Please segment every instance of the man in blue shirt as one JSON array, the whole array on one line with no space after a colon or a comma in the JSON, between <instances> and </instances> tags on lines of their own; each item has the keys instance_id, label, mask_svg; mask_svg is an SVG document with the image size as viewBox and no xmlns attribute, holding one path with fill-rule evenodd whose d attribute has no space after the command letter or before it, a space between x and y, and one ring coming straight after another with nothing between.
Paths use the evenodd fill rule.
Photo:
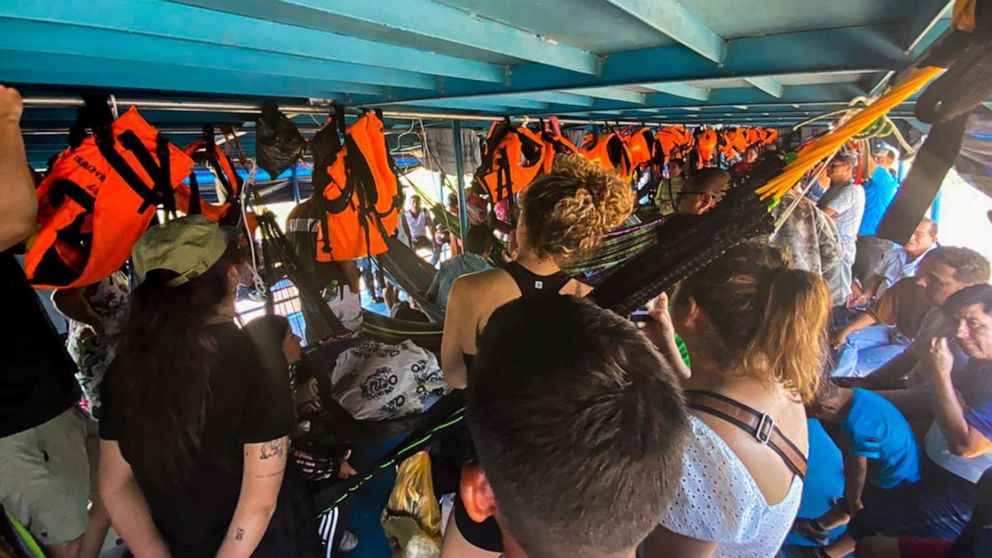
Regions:
<instances>
[{"instance_id":1,"label":"man in blue shirt","mask_svg":"<svg viewBox=\"0 0 992 558\"><path fill-rule=\"evenodd\" d=\"M435 301L442 310L446 309L447 302L451 287L456 279L460 276L492 268L488 260L493 242L493 231L485 225L473 225L469 228L465 243L465 253L445 261L441 266L427 292L427 297L431 300Z\"/></svg>"},{"instance_id":2,"label":"man in blue shirt","mask_svg":"<svg viewBox=\"0 0 992 558\"><path fill-rule=\"evenodd\" d=\"M894 150L884 147L875 151L868 162L867 171L870 178L863 183L866 200L863 218L858 231L857 254L853 270L855 276L863 285L884 256L894 245L891 241L874 236L898 189L899 185L890 170L895 161L896 156Z\"/></svg>"}]
</instances>

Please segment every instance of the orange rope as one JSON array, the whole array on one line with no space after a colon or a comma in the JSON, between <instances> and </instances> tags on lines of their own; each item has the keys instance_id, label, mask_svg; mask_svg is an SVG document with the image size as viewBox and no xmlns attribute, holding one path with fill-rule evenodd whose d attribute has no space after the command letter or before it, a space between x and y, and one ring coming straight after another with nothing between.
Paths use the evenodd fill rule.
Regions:
<instances>
[{"instance_id":1,"label":"orange rope","mask_svg":"<svg viewBox=\"0 0 992 558\"><path fill-rule=\"evenodd\" d=\"M916 68L907 79L858 113L838 128L809 144L799 152L799 157L784 168L783 173L755 191L762 200L770 198L778 200L796 184L816 163L840 149L843 145L878 119L903 102L942 72L942 68L934 67Z\"/></svg>"}]
</instances>

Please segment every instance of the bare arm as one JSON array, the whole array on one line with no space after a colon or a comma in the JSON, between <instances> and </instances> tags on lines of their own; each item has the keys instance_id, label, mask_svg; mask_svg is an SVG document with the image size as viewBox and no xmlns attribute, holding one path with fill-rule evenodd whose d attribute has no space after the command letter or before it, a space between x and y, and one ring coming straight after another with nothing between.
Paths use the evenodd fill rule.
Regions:
<instances>
[{"instance_id":1,"label":"bare arm","mask_svg":"<svg viewBox=\"0 0 992 558\"><path fill-rule=\"evenodd\" d=\"M884 281L883 277L874 273L866 282L864 287L862 296L866 298L866 302L873 299Z\"/></svg>"},{"instance_id":2,"label":"bare arm","mask_svg":"<svg viewBox=\"0 0 992 558\"><path fill-rule=\"evenodd\" d=\"M102 321L100 317L92 308L86 298L86 291L91 287L89 286L57 290L52 293L52 301L60 313L73 320L91 326L98 335L102 335Z\"/></svg>"},{"instance_id":3,"label":"bare arm","mask_svg":"<svg viewBox=\"0 0 992 558\"><path fill-rule=\"evenodd\" d=\"M717 546L716 542L698 540L675 533L659 525L654 530L643 543L644 552L642 558L659 558L675 556L681 558L709 558L715 553Z\"/></svg>"},{"instance_id":4,"label":"bare arm","mask_svg":"<svg viewBox=\"0 0 992 558\"><path fill-rule=\"evenodd\" d=\"M37 205L34 183L27 164L24 145L19 126L22 109L21 97L17 91L0 85L0 201L0 252L22 241L30 234L35 221Z\"/></svg>"},{"instance_id":5,"label":"bare arm","mask_svg":"<svg viewBox=\"0 0 992 558\"><path fill-rule=\"evenodd\" d=\"M457 279L452 286L449 295L444 324L441 348L441 366L446 383L450 386L457 389L464 389L467 385L467 370L464 360L464 351L460 339L460 322L465 319L464 296L464 283L463 279Z\"/></svg>"},{"instance_id":6,"label":"bare arm","mask_svg":"<svg viewBox=\"0 0 992 558\"><path fill-rule=\"evenodd\" d=\"M289 443L288 436L261 443L244 444L244 464L242 486L235 512L221 547L217 554L217 558L232 558L249 557L254 552L266 531L275 509L285 470Z\"/></svg>"},{"instance_id":7,"label":"bare arm","mask_svg":"<svg viewBox=\"0 0 992 558\"><path fill-rule=\"evenodd\" d=\"M675 333L670 314L667 294L662 293L656 300L650 311L652 321L639 325L645 334L656 346L664 358L673 368L680 380L691 378L691 371L683 359L675 338Z\"/></svg>"},{"instance_id":8,"label":"bare arm","mask_svg":"<svg viewBox=\"0 0 992 558\"><path fill-rule=\"evenodd\" d=\"M959 400L951 378L953 359L946 338L936 338L931 342L930 351L923 361L925 370L930 380L930 394L935 420L946 440L951 453L967 458L973 458L992 451L992 442L966 420L964 409Z\"/></svg>"},{"instance_id":9,"label":"bare arm","mask_svg":"<svg viewBox=\"0 0 992 558\"><path fill-rule=\"evenodd\" d=\"M171 556L162 536L154 524L146 500L134 477L131 467L123 457L116 441L100 440L99 491L110 516L113 527L125 542L134 555L143 558L167 558Z\"/></svg>"},{"instance_id":10,"label":"bare arm","mask_svg":"<svg viewBox=\"0 0 992 558\"><path fill-rule=\"evenodd\" d=\"M862 493L865 485L868 467L867 458L851 454L849 450L845 449L844 456L844 468L845 484L844 495L848 513L853 517L863 506L861 500Z\"/></svg>"},{"instance_id":11,"label":"bare arm","mask_svg":"<svg viewBox=\"0 0 992 558\"><path fill-rule=\"evenodd\" d=\"M835 331L831 335L831 346L836 349L845 343L849 335L877 323L877 319L869 313L863 313L858 315L845 326Z\"/></svg>"}]
</instances>

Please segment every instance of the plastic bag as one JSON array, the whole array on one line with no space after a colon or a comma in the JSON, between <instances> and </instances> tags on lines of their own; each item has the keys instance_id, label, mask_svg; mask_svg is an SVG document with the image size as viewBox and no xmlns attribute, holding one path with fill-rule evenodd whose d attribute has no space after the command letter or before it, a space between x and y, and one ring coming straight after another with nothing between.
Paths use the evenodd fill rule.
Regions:
<instances>
[{"instance_id":1,"label":"plastic bag","mask_svg":"<svg viewBox=\"0 0 992 558\"><path fill-rule=\"evenodd\" d=\"M433 491L433 483L430 458L424 450L408 458L399 466L395 485L382 516L383 529L389 542L393 558L439 558L441 551L442 539L440 530L441 516L440 507Z\"/></svg>"},{"instance_id":2,"label":"plastic bag","mask_svg":"<svg viewBox=\"0 0 992 558\"><path fill-rule=\"evenodd\" d=\"M269 173L270 177L274 179L301 159L306 148L306 141L293 122L280 111L274 102L267 100L262 104L260 117L256 120L256 156L259 167Z\"/></svg>"}]
</instances>

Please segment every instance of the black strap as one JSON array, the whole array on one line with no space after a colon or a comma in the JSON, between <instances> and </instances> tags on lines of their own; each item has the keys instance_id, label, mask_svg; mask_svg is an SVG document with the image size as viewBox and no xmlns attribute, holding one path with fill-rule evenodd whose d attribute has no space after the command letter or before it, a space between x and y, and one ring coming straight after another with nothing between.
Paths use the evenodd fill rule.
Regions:
<instances>
[{"instance_id":1,"label":"black strap","mask_svg":"<svg viewBox=\"0 0 992 558\"><path fill-rule=\"evenodd\" d=\"M201 199L200 194L198 181L195 174L195 170L189 174L189 186L190 192L189 205L187 210L187 214L192 215L197 215L202 213Z\"/></svg>"},{"instance_id":2,"label":"black strap","mask_svg":"<svg viewBox=\"0 0 992 558\"><path fill-rule=\"evenodd\" d=\"M527 296L537 294L558 294L572 278L561 271L548 275L539 275L534 273L515 261L511 261L504 266L504 270L511 276L520 290L523 296Z\"/></svg>"},{"instance_id":3,"label":"black strap","mask_svg":"<svg viewBox=\"0 0 992 558\"><path fill-rule=\"evenodd\" d=\"M65 179L56 180L51 186L50 193L52 197L52 203L57 206L61 205L63 197L67 197L75 202L82 207L89 213L94 212L95 199L90 193L71 180Z\"/></svg>"}]
</instances>

